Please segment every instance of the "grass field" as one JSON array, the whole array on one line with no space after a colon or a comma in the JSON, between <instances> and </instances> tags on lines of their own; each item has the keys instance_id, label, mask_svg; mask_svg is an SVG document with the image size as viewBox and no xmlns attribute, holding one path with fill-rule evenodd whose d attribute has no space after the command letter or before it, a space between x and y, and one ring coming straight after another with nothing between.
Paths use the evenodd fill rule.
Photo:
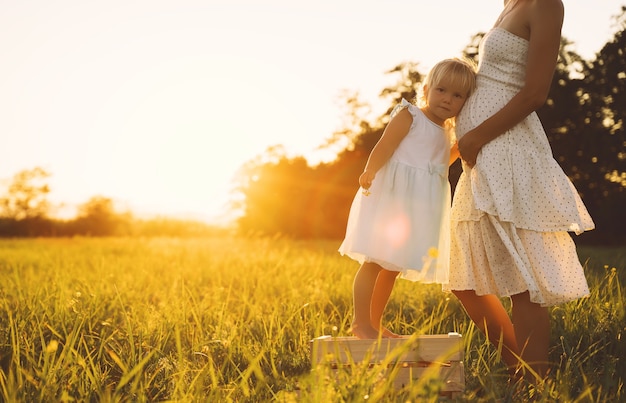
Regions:
<instances>
[{"instance_id":1,"label":"grass field","mask_svg":"<svg viewBox=\"0 0 626 403\"><path fill-rule=\"evenodd\" d=\"M437 382L421 387L396 391L386 383L374 383L367 375L351 376L347 373L336 383L322 367L311 371L310 339L323 335L347 335L351 317L351 285L358 264L336 253L337 241L302 242L279 239L246 239L225 237L208 239L37 239L0 241L0 366L0 400L7 402L109 402L188 401L192 402L265 401L343 402L362 401L437 401ZM551 377L535 397L538 402L617 402L626 400L626 324L623 293L626 274L626 248L578 248L592 292L590 297L552 308L551 360L554 366ZM486 402L511 400L499 355L475 329L453 296L441 292L439 287L398 280L385 317L390 329L401 334L437 334L455 331L464 336L466 391L459 401Z\"/></svg>"}]
</instances>

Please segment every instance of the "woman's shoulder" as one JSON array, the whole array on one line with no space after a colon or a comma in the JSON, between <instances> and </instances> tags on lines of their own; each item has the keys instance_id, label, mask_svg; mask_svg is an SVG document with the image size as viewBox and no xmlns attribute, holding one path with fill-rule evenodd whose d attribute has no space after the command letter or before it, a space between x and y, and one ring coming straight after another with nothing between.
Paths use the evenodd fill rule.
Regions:
<instances>
[{"instance_id":1,"label":"woman's shoulder","mask_svg":"<svg viewBox=\"0 0 626 403\"><path fill-rule=\"evenodd\" d=\"M534 12L541 13L551 13L547 15L557 16L564 12L564 5L562 0L529 0L529 4L531 8Z\"/></svg>"},{"instance_id":2,"label":"woman's shoulder","mask_svg":"<svg viewBox=\"0 0 626 403\"><path fill-rule=\"evenodd\" d=\"M564 17L564 6L561 0L529 0L527 23L530 31L535 33L529 38L536 38L543 43L548 38L560 38Z\"/></svg>"}]
</instances>

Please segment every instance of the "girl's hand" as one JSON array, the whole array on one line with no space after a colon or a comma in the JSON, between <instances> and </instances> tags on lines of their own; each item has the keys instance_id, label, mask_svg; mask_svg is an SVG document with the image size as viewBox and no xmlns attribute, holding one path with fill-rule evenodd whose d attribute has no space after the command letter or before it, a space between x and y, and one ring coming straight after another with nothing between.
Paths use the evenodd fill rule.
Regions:
<instances>
[{"instance_id":1,"label":"girl's hand","mask_svg":"<svg viewBox=\"0 0 626 403\"><path fill-rule=\"evenodd\" d=\"M478 136L474 131L470 131L461 138L458 142L458 149L460 153L461 158L468 166L472 167L475 165L477 157L482 145L478 140Z\"/></svg>"},{"instance_id":2,"label":"girl's hand","mask_svg":"<svg viewBox=\"0 0 626 403\"><path fill-rule=\"evenodd\" d=\"M360 175L359 180L359 185L364 189L369 189L375 177L375 173L366 170Z\"/></svg>"}]
</instances>

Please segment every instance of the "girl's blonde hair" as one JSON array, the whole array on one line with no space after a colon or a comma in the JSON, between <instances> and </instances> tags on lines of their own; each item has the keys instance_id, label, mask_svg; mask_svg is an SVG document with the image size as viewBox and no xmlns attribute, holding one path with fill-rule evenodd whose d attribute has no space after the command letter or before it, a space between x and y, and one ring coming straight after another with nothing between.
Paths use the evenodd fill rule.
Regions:
<instances>
[{"instance_id":1,"label":"girl's blonde hair","mask_svg":"<svg viewBox=\"0 0 626 403\"><path fill-rule=\"evenodd\" d=\"M430 71L423 82L418 93L418 106L423 107L427 105L426 95L423 89L425 85L429 88L437 87L443 82L450 86L463 88L468 98L476 87L476 68L474 63L466 59L454 58L449 58L438 62ZM443 126L448 129L454 129L455 123L455 117L447 119Z\"/></svg>"}]
</instances>

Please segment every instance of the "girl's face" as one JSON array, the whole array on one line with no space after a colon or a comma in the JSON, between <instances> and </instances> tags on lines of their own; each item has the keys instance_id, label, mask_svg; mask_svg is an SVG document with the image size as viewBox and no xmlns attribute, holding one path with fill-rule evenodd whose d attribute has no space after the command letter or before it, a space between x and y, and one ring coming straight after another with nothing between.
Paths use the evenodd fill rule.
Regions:
<instances>
[{"instance_id":1,"label":"girl's face","mask_svg":"<svg viewBox=\"0 0 626 403\"><path fill-rule=\"evenodd\" d=\"M432 87L425 86L424 90L426 95L426 108L430 114L430 118L441 126L445 120L457 116L461 110L467 98L467 93L466 89L448 82L443 81Z\"/></svg>"}]
</instances>

